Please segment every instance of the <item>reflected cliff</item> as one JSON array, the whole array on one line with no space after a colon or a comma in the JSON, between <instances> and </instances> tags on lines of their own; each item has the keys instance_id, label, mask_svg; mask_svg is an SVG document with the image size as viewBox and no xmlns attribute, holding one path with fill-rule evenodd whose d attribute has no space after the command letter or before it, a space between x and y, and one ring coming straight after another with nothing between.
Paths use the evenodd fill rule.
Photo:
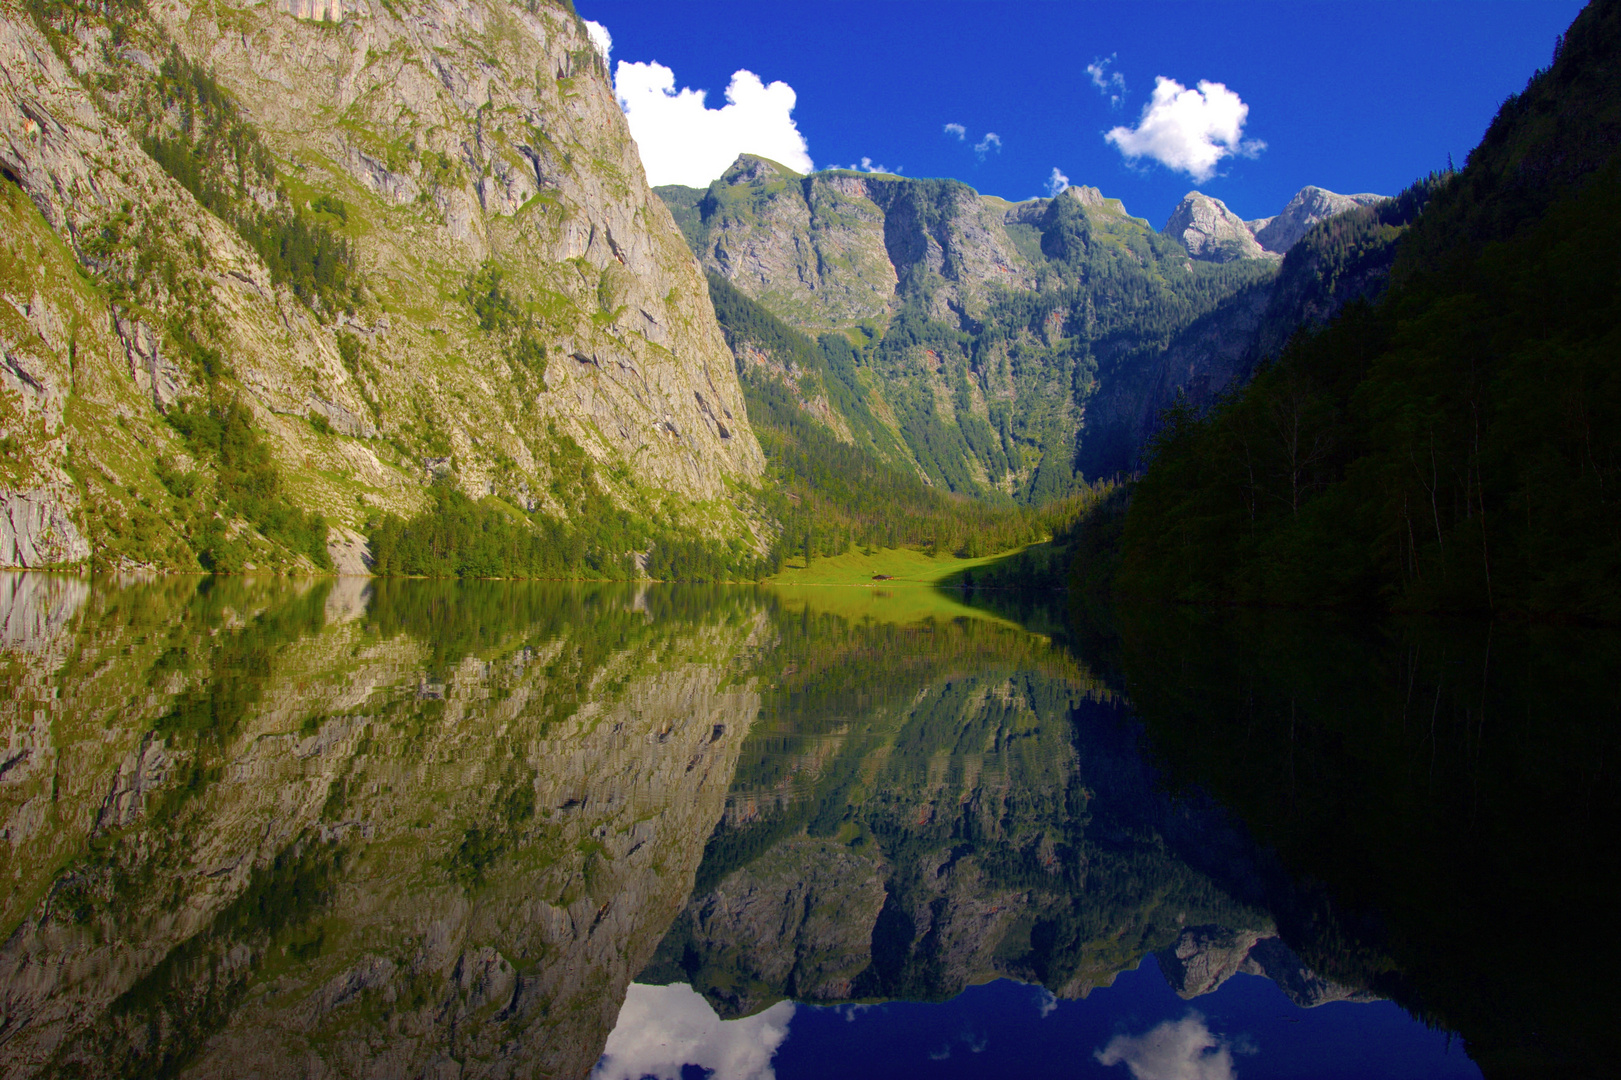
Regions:
<instances>
[{"instance_id":1,"label":"reflected cliff","mask_svg":"<svg viewBox=\"0 0 1621 1080\"><path fill-rule=\"evenodd\" d=\"M638 594L635 590L346 581L316 584L186 579L126 584L9 576L0 693L7 738L0 810L7 938L0 952L4 1076L283 1075L295 1066L306 1075L583 1075L597 1059L633 972L643 964L689 890L705 838L719 816L742 739L759 708L750 658L769 628L760 606L735 593Z\"/></svg>"},{"instance_id":2,"label":"reflected cliff","mask_svg":"<svg viewBox=\"0 0 1621 1080\"><path fill-rule=\"evenodd\" d=\"M751 1015L787 997L803 1002L950 999L970 986L1001 977L1042 985L1059 998L1082 998L1154 952L1168 981L1186 999L1209 993L1240 971L1272 977L1301 1005L1369 997L1316 976L1279 941L1267 911L1236 897L1214 872L1250 867L1248 842L1207 799L1169 799L1142 754L1139 732L1121 697L1064 648L1002 622L998 619L897 626L805 613L782 643L780 676L764 688L762 713L745 743L724 816L709 840L692 895L639 982L692 985L723 1018Z\"/></svg>"}]
</instances>

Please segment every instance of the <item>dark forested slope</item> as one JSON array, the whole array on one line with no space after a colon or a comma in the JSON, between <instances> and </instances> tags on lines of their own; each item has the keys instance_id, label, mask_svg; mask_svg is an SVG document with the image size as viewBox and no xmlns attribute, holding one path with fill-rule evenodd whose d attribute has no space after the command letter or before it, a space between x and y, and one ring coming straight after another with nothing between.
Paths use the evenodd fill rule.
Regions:
<instances>
[{"instance_id":1,"label":"dark forested slope","mask_svg":"<svg viewBox=\"0 0 1621 1080\"><path fill-rule=\"evenodd\" d=\"M1621 2L1599 0L1583 11L1556 48L1555 61L1502 109L1462 172L1435 185L1428 204L1400 244L1388 292L1377 304L1355 303L1318 335L1301 335L1243 391L1200 416L1182 408L1160 436L1126 523L1120 585L1129 592L1197 599L1556 614L1611 620L1621 618L1621 217L1614 198L1621 172Z\"/></svg>"}]
</instances>

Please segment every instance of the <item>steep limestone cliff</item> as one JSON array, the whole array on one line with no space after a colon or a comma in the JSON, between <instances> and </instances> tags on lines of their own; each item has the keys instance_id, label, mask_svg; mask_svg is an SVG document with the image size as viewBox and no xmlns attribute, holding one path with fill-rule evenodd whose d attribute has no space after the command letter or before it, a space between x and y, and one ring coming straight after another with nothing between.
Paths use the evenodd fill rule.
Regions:
<instances>
[{"instance_id":1,"label":"steep limestone cliff","mask_svg":"<svg viewBox=\"0 0 1621 1080\"><path fill-rule=\"evenodd\" d=\"M563 513L555 466L577 446L599 465L594 478L618 502L710 535L739 533L741 516L718 501L764 466L702 278L663 204L651 195L600 59L575 15L546 3L459 2L234 4L60 5L38 13L10 0L0 6L0 185L8 218L0 249L0 335L7 361L0 413L6 452L0 494L48 506L1 557L10 563L98 559L195 568L202 522L164 478L195 471L205 487L221 464L182 417L239 404L278 475L277 499L352 530L378 510L421 506L423 482L445 474L474 496L493 494L520 509ZM220 526L250 539L256 561L308 564L305 554L251 512L225 511Z\"/></svg>"},{"instance_id":2,"label":"steep limestone cliff","mask_svg":"<svg viewBox=\"0 0 1621 1080\"><path fill-rule=\"evenodd\" d=\"M1270 253L1285 254L1316 224L1360 207L1373 205L1384 200L1386 196L1371 194L1340 195L1315 186L1307 186L1297 193L1278 215L1249 224L1259 245Z\"/></svg>"}]
</instances>

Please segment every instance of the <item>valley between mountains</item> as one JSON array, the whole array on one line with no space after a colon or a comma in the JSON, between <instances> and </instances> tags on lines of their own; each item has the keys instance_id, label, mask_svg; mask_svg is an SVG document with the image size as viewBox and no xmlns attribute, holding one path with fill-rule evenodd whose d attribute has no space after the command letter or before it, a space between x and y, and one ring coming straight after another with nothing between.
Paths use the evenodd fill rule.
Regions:
<instances>
[{"instance_id":1,"label":"valley between mountains","mask_svg":"<svg viewBox=\"0 0 1621 1080\"><path fill-rule=\"evenodd\" d=\"M1074 549L1092 552L1076 573L1108 589L1180 599L1613 617L1621 613L1616 502L1621 466L1612 358L1615 213L1597 193L1616 169L1618 5L1590 3L1522 93L1508 99L1462 170L1430 173L1389 197L1304 188L1272 217L1243 221L1216 198L1190 191L1158 227L1092 186L1012 203L955 181L836 169L806 175L746 152L705 189L649 186L601 52L566 3L483 0L176 3L2 0L0 118L0 566L757 582L799 560L900 547L977 558L1056 538L1046 569L998 578L1061 585Z\"/></svg>"}]
</instances>

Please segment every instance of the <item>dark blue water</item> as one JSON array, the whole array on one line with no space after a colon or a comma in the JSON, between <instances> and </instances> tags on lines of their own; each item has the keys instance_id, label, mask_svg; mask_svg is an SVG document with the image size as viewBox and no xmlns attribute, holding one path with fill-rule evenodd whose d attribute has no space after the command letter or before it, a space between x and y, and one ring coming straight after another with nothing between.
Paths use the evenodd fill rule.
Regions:
<instances>
[{"instance_id":1,"label":"dark blue water","mask_svg":"<svg viewBox=\"0 0 1621 1080\"><path fill-rule=\"evenodd\" d=\"M1059 1000L1042 988L1005 979L970 988L947 1003L903 1002L826 1006L780 1003L753 1017L729 1021L703 1016L689 987L660 987L651 999L656 1014L627 1017L637 1029L616 1031L597 1073L599 1080L707 1075L719 1080L927 1077L942 1080L1021 1075L1156 1078L1281 1078L1441 1080L1482 1076L1454 1036L1427 1028L1391 1001L1335 1002L1302 1009L1267 978L1239 973L1211 993L1185 1001L1171 990L1152 956L1081 1000Z\"/></svg>"},{"instance_id":2,"label":"dark blue water","mask_svg":"<svg viewBox=\"0 0 1621 1080\"><path fill-rule=\"evenodd\" d=\"M1171 991L1151 956L1137 970L1121 973L1113 986L1096 990L1084 1000L1059 1001L1041 989L1005 980L970 989L951 1001L936 1005L897 1002L865 1008L799 1008L773 1064L780 1080L827 1076L964 1078L1014 1074L1124 1077L1133 1069L1137 1075L1352 1078L1462 1078L1482 1075L1453 1037L1426 1028L1392 1002L1330 1003L1307 1009L1295 1005L1267 978L1239 973L1210 994L1185 1002Z\"/></svg>"}]
</instances>

